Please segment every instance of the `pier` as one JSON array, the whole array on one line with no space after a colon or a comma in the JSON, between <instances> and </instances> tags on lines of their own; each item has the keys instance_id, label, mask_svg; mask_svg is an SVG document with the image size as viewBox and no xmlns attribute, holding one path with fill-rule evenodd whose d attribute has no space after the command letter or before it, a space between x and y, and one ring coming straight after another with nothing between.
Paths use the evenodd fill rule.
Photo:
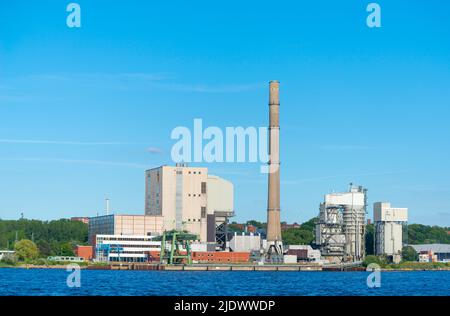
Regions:
<instances>
[{"instance_id":1,"label":"pier","mask_svg":"<svg viewBox=\"0 0 450 316\"><path fill-rule=\"evenodd\" d=\"M121 264L112 264L108 266L100 267L96 267L96 269L115 270L128 270L151 271L278 271L282 272L315 271L322 271L323 267L317 264L275 265L254 265L232 264L199 264L185 265L181 264L177 265L159 264L123 263ZM86 268L90 270L90 267Z\"/></svg>"}]
</instances>

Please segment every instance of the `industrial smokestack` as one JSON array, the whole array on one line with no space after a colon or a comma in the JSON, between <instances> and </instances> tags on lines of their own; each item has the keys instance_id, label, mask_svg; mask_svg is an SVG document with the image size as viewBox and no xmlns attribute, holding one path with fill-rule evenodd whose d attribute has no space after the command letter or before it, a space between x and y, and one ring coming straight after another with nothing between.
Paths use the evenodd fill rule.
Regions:
<instances>
[{"instance_id":1,"label":"industrial smokestack","mask_svg":"<svg viewBox=\"0 0 450 316\"><path fill-rule=\"evenodd\" d=\"M109 207L110 202L109 198L105 198L105 211L106 215L109 215L109 210L110 212Z\"/></svg>"},{"instance_id":2,"label":"industrial smokestack","mask_svg":"<svg viewBox=\"0 0 450 316\"><path fill-rule=\"evenodd\" d=\"M279 98L279 81L270 81L270 91L269 106L270 112L269 135L269 164L268 187L267 234L267 254L269 258L273 258L275 256L279 256L283 255L280 216L280 165L279 142L280 125L279 124L279 109L280 105Z\"/></svg>"}]
</instances>

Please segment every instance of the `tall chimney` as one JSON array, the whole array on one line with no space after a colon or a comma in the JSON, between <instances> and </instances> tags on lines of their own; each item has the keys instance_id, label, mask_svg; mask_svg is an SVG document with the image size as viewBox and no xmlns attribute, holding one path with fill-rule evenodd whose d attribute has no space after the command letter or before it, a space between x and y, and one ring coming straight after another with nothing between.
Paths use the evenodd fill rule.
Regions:
<instances>
[{"instance_id":1,"label":"tall chimney","mask_svg":"<svg viewBox=\"0 0 450 316\"><path fill-rule=\"evenodd\" d=\"M110 202L109 198L106 197L105 200L105 211L106 215L109 215L109 206Z\"/></svg>"},{"instance_id":2,"label":"tall chimney","mask_svg":"<svg viewBox=\"0 0 450 316\"><path fill-rule=\"evenodd\" d=\"M267 223L267 241L268 247L267 252L270 254L282 255L282 242L280 216L280 165L279 142L279 135L280 131L279 120L279 109L280 105L279 98L279 81L270 81L270 94L269 105L270 113L269 136L269 163L268 186L268 208L267 212L268 216Z\"/></svg>"}]
</instances>

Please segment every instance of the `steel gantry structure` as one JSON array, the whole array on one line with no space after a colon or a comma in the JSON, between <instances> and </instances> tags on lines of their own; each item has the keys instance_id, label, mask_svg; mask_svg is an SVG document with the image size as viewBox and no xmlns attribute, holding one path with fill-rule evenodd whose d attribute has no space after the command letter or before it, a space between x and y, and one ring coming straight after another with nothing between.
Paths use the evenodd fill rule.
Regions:
<instances>
[{"instance_id":1,"label":"steel gantry structure","mask_svg":"<svg viewBox=\"0 0 450 316\"><path fill-rule=\"evenodd\" d=\"M163 233L163 235L155 239L161 241L160 263L165 264L184 264L182 263L192 264L192 256L191 249L190 245L193 240L198 240L198 236L193 234L188 233L179 231L171 231Z\"/></svg>"}]
</instances>

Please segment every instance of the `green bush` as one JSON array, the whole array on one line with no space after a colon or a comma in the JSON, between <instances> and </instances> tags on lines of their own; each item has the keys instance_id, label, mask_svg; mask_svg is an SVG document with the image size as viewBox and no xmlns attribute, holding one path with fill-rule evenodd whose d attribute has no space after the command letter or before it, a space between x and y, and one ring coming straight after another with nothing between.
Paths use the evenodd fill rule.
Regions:
<instances>
[{"instance_id":1,"label":"green bush","mask_svg":"<svg viewBox=\"0 0 450 316\"><path fill-rule=\"evenodd\" d=\"M366 256L364 261L363 262L363 266L366 267L371 264L374 263L380 265L381 262L380 261L378 257L374 255L369 255L367 256Z\"/></svg>"},{"instance_id":2,"label":"green bush","mask_svg":"<svg viewBox=\"0 0 450 316\"><path fill-rule=\"evenodd\" d=\"M402 260L407 262L408 261L414 262L418 261L419 257L418 253L414 250L414 248L410 246L407 246L402 249Z\"/></svg>"},{"instance_id":3,"label":"green bush","mask_svg":"<svg viewBox=\"0 0 450 316\"><path fill-rule=\"evenodd\" d=\"M436 262L424 262L426 263L418 262L413 262L407 261L409 262L403 262L399 264L391 264L386 266L385 268L394 269L402 269L423 270L432 270L437 269L450 268L450 264L448 263Z\"/></svg>"},{"instance_id":4,"label":"green bush","mask_svg":"<svg viewBox=\"0 0 450 316\"><path fill-rule=\"evenodd\" d=\"M363 266L366 267L371 264L374 263L380 266L381 267L386 267L388 264L388 260L385 256L381 256L369 255L370 256L366 256L364 261L363 262Z\"/></svg>"},{"instance_id":5,"label":"green bush","mask_svg":"<svg viewBox=\"0 0 450 316\"><path fill-rule=\"evenodd\" d=\"M24 239L17 242L14 247L16 255L18 260L21 261L29 262L37 258L39 254L39 251L35 243L30 240Z\"/></svg>"},{"instance_id":6,"label":"green bush","mask_svg":"<svg viewBox=\"0 0 450 316\"><path fill-rule=\"evenodd\" d=\"M41 266L45 266L48 265L47 262L47 260L42 258L38 258L40 259L36 259L33 263L33 264Z\"/></svg>"}]
</instances>

